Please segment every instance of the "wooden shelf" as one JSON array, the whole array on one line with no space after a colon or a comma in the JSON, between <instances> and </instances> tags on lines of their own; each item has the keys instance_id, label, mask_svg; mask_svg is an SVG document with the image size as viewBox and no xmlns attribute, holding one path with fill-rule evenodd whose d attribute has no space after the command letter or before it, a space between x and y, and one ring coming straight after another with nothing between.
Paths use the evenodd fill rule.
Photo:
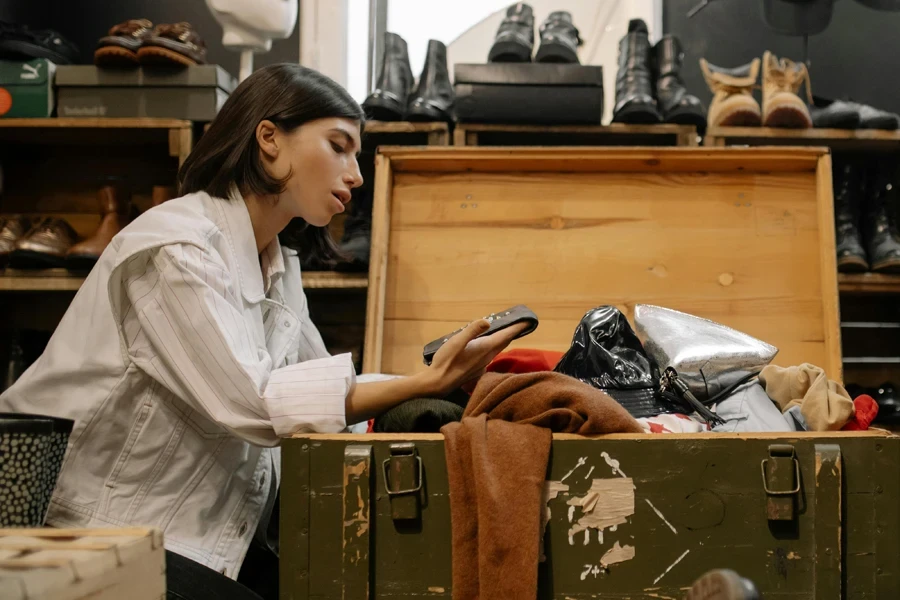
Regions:
<instances>
[{"instance_id":1,"label":"wooden shelf","mask_svg":"<svg viewBox=\"0 0 900 600\"><path fill-rule=\"evenodd\" d=\"M612 124L608 125L533 125L463 123L457 125L454 132L454 145L459 146L561 146L697 146L697 133L695 127L669 124L643 125Z\"/></svg>"},{"instance_id":2,"label":"wooden shelf","mask_svg":"<svg viewBox=\"0 0 900 600\"><path fill-rule=\"evenodd\" d=\"M364 146L395 145L432 145L445 146L450 144L449 124L442 122L417 122L399 121L395 122L383 121L368 121L365 125L363 139Z\"/></svg>"},{"instance_id":3,"label":"wooden shelf","mask_svg":"<svg viewBox=\"0 0 900 600\"><path fill-rule=\"evenodd\" d=\"M160 129L188 128L192 125L191 121L175 119L139 118L70 118L14 118L0 119L0 128L50 128L57 129L61 128L84 129Z\"/></svg>"},{"instance_id":4,"label":"wooden shelf","mask_svg":"<svg viewBox=\"0 0 900 600\"><path fill-rule=\"evenodd\" d=\"M817 146L829 147L833 150L852 151L900 151L900 131L872 130L818 129L791 129L752 127L720 127L708 129L704 138L704 146L721 146L744 145L756 146L765 145Z\"/></svg>"},{"instance_id":5,"label":"wooden shelf","mask_svg":"<svg viewBox=\"0 0 900 600\"><path fill-rule=\"evenodd\" d=\"M84 281L84 277L75 275L64 269L24 270L7 269L0 273L0 291L15 291L22 292L45 291L77 291ZM367 274L327 272L305 272L302 277L305 289L365 289L368 285Z\"/></svg>"},{"instance_id":6,"label":"wooden shelf","mask_svg":"<svg viewBox=\"0 0 900 600\"><path fill-rule=\"evenodd\" d=\"M864 273L862 274L839 274L838 278L839 286L839 290L844 293L873 294L900 294L900 275L887 275L871 273Z\"/></svg>"}]
</instances>

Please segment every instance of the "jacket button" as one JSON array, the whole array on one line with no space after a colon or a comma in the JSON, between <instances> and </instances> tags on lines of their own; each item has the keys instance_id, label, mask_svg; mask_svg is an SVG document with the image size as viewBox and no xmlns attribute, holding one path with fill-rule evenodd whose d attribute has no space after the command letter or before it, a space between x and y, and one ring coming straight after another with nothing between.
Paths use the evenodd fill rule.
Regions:
<instances>
[{"instance_id":1,"label":"jacket button","mask_svg":"<svg viewBox=\"0 0 900 600\"><path fill-rule=\"evenodd\" d=\"M238 532L240 537L242 536L246 533L247 529L247 523L245 522L241 524L241 525Z\"/></svg>"},{"instance_id":2,"label":"jacket button","mask_svg":"<svg viewBox=\"0 0 900 600\"><path fill-rule=\"evenodd\" d=\"M289 320L285 320L284 323L284 327L286 328L290 328L291 324Z\"/></svg>"}]
</instances>

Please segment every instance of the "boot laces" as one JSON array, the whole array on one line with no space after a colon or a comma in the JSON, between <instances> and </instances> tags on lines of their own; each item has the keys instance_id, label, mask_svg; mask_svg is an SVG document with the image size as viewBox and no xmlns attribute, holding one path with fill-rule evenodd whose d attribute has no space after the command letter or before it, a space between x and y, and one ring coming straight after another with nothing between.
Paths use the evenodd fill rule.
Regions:
<instances>
[{"instance_id":1,"label":"boot laces","mask_svg":"<svg viewBox=\"0 0 900 600\"><path fill-rule=\"evenodd\" d=\"M813 104L809 72L806 64L795 62L785 58L778 60L773 56L763 73L766 80L776 91L786 91L795 94L799 92L801 86L805 85L809 104Z\"/></svg>"}]
</instances>

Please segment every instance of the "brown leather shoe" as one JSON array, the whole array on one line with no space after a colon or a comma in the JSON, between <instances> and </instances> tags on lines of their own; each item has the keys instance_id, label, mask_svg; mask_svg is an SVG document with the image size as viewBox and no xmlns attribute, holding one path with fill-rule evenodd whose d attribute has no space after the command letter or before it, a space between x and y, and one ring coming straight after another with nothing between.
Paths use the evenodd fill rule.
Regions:
<instances>
[{"instance_id":1,"label":"brown leather shoe","mask_svg":"<svg viewBox=\"0 0 900 600\"><path fill-rule=\"evenodd\" d=\"M77 271L86 271L92 268L114 236L120 232L129 222L130 195L127 191L111 186L105 186L99 190L98 195L99 210L102 218L99 227L93 236L71 247L66 254L66 268Z\"/></svg>"},{"instance_id":2,"label":"brown leather shoe","mask_svg":"<svg viewBox=\"0 0 900 600\"><path fill-rule=\"evenodd\" d=\"M108 35L98 40L98 47L94 54L94 62L97 66L110 67L135 67L139 65L137 51L151 34L153 30L153 23L146 19L131 19L114 26L109 30Z\"/></svg>"},{"instance_id":3,"label":"brown leather shoe","mask_svg":"<svg viewBox=\"0 0 900 600\"><path fill-rule=\"evenodd\" d=\"M142 46L137 52L138 59L142 65L169 65L192 66L205 63L207 51L205 43L189 23L183 22L173 24L158 24L150 36L144 40Z\"/></svg>"},{"instance_id":4,"label":"brown leather shoe","mask_svg":"<svg viewBox=\"0 0 900 600\"><path fill-rule=\"evenodd\" d=\"M77 235L73 228L65 221L59 218L47 217L31 230L15 244L15 249L10 255L10 266L16 268L44 268L63 267L65 263L65 256L67 251L77 239Z\"/></svg>"},{"instance_id":5,"label":"brown leather shoe","mask_svg":"<svg viewBox=\"0 0 900 600\"><path fill-rule=\"evenodd\" d=\"M158 206L164 202L169 200L175 197L175 188L172 186L155 186L152 188L151 205L153 207Z\"/></svg>"},{"instance_id":6,"label":"brown leather shoe","mask_svg":"<svg viewBox=\"0 0 900 600\"><path fill-rule=\"evenodd\" d=\"M31 229L31 220L22 216L9 216L0 218L0 268L5 267L9 260L10 253L15 249L15 243Z\"/></svg>"}]
</instances>

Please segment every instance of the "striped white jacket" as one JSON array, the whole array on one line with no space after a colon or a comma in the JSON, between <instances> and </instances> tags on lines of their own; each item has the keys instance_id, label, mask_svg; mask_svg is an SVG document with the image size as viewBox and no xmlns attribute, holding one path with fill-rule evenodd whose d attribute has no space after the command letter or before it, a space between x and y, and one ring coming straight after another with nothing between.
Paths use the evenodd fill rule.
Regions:
<instances>
[{"instance_id":1,"label":"striped white jacket","mask_svg":"<svg viewBox=\"0 0 900 600\"><path fill-rule=\"evenodd\" d=\"M43 354L0 399L0 411L39 413L75 419L75 425L48 515L48 524L67 527L149 525L163 528L167 548L235 578L266 505L273 477L280 478L278 438L296 432L336 432L345 429L345 399L356 380L350 354L330 357L308 313L297 255L274 242L259 257L246 207L241 198L219 199L200 193L174 199L146 212L115 237L75 297Z\"/></svg>"}]
</instances>

